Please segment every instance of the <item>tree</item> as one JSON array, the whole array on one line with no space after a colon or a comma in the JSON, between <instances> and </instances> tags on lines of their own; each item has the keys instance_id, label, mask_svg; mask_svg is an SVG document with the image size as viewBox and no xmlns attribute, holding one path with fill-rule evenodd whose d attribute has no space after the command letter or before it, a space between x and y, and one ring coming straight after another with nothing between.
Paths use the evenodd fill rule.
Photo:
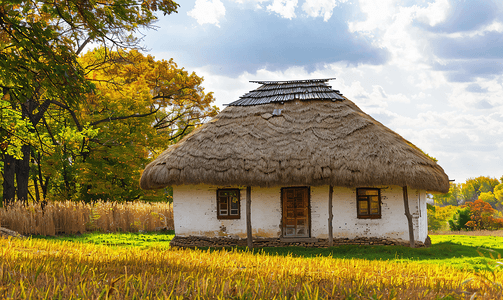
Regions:
<instances>
[{"instance_id":1,"label":"tree","mask_svg":"<svg viewBox=\"0 0 503 300\"><path fill-rule=\"evenodd\" d=\"M498 202L497 198L496 198L494 193L490 191L486 192L482 192L479 197L479 200L481 200L489 204L494 208L497 206Z\"/></svg>"},{"instance_id":2,"label":"tree","mask_svg":"<svg viewBox=\"0 0 503 300\"><path fill-rule=\"evenodd\" d=\"M503 228L503 219L498 219L494 217L495 211L490 204L480 199L476 200L476 201L468 203L467 207L470 209L470 218L471 220L466 223L466 226L478 230L492 230L500 228Z\"/></svg>"},{"instance_id":3,"label":"tree","mask_svg":"<svg viewBox=\"0 0 503 300\"><path fill-rule=\"evenodd\" d=\"M135 50L106 53L104 47L88 52L79 59L82 66L95 66L86 76L96 85L95 93L87 95L86 99L80 103L76 111L77 119L90 128L92 137L83 142L72 138L74 134L54 136L59 150L44 158L38 165L44 165L44 178L51 177L51 198L63 197L65 199L75 198L90 201L99 199L132 200L141 198L164 197L160 192L143 191L139 189L140 172L152 157L187 134L195 127L205 120L216 115L218 109L211 105L213 101L213 93L205 93L202 87L203 78L178 67L173 60L156 61L153 56L145 56ZM96 65L95 61L103 61L102 55L110 56L108 63ZM60 120L55 119L48 122L62 124Z\"/></svg>"},{"instance_id":4,"label":"tree","mask_svg":"<svg viewBox=\"0 0 503 300\"><path fill-rule=\"evenodd\" d=\"M452 205L457 206L461 201L461 193L460 184L456 184L451 182L450 185L449 192L445 194L434 194L433 197L435 204L439 205L440 206L445 206Z\"/></svg>"},{"instance_id":5,"label":"tree","mask_svg":"<svg viewBox=\"0 0 503 300\"><path fill-rule=\"evenodd\" d=\"M465 183L462 184L461 191L462 198L464 202L472 202L478 199L481 193L486 192L494 192L494 188L500 183L497 178L492 178L484 176L480 176L476 178L471 178L467 179Z\"/></svg>"},{"instance_id":6,"label":"tree","mask_svg":"<svg viewBox=\"0 0 503 300\"><path fill-rule=\"evenodd\" d=\"M496 203L493 207L501 211L503 210L503 183L501 183L494 188L494 197L496 201ZM502 178L503 180L503 177Z\"/></svg>"},{"instance_id":7,"label":"tree","mask_svg":"<svg viewBox=\"0 0 503 300\"><path fill-rule=\"evenodd\" d=\"M107 50L139 48L139 39L134 36L143 28L150 28L156 19L155 12L160 10L165 15L176 11L178 4L170 0L106 0L100 2L85 0L39 1L17 0L3 3L0 7L0 87L2 91L2 116L6 110L17 111L26 126L29 133L38 135L37 128L50 106L56 106L67 111L74 117L72 111L83 95L92 91L94 86L86 79L84 69L76 58L90 43L103 45ZM23 137L22 145L9 142L2 145L3 177L3 201L14 199L17 186L17 198L26 200L28 196L28 185L32 147L42 148L43 138L39 136L36 144ZM1 137L9 136L10 125L2 120L0 127ZM11 155L16 151L21 152L19 156ZM73 119L77 127L78 121ZM5 102L10 103L6 108ZM105 54L104 59L109 59Z\"/></svg>"},{"instance_id":8,"label":"tree","mask_svg":"<svg viewBox=\"0 0 503 300\"><path fill-rule=\"evenodd\" d=\"M88 143L88 151L80 167L87 172L81 175L82 195L87 199L103 198L132 200L141 197L145 192L139 189L140 170L144 168L152 156L164 151L169 144L173 144L191 131L203 121L216 115L218 109L211 105L213 101L212 93L206 94L201 86L203 79L178 67L173 61L157 61L151 56L144 56L136 51L114 53L112 62L87 74L97 85L97 93L89 96L80 109L83 120L99 128L99 134ZM102 49L84 55L83 60L90 62L101 59L100 56L105 55Z\"/></svg>"}]
</instances>

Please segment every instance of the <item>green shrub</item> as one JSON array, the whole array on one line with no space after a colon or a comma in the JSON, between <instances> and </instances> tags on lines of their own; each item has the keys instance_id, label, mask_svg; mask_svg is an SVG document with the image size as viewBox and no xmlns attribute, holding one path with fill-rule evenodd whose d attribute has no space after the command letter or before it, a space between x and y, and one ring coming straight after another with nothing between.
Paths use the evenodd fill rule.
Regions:
<instances>
[{"instance_id":1,"label":"green shrub","mask_svg":"<svg viewBox=\"0 0 503 300\"><path fill-rule=\"evenodd\" d=\"M452 219L448 221L449 223L450 230L453 231L467 230L471 230L473 229L465 224L470 221L471 221L471 211L469 207L465 207L457 210Z\"/></svg>"}]
</instances>

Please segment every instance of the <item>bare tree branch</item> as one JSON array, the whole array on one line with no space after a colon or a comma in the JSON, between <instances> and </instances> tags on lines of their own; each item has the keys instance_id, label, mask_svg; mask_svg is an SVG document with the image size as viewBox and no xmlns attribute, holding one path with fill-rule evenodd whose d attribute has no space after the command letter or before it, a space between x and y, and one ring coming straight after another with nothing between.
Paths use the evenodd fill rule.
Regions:
<instances>
[{"instance_id":1,"label":"bare tree branch","mask_svg":"<svg viewBox=\"0 0 503 300\"><path fill-rule=\"evenodd\" d=\"M156 113L160 108L158 108L148 113L142 114L135 114L127 116L113 117L106 118L101 120L90 123L90 125L96 125L100 123L113 121L114 120L120 120L132 118L136 118L145 117Z\"/></svg>"},{"instance_id":2,"label":"bare tree branch","mask_svg":"<svg viewBox=\"0 0 503 300\"><path fill-rule=\"evenodd\" d=\"M74 111L68 106L63 103L60 102L55 100L50 100L52 104L54 104L62 108L67 110L71 115L79 131L82 131L83 129Z\"/></svg>"}]
</instances>

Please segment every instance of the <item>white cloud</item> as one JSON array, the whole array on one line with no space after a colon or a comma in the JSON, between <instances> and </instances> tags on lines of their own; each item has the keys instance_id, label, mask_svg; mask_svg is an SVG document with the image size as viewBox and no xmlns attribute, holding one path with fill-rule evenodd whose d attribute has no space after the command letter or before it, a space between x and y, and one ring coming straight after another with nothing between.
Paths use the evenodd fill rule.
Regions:
<instances>
[{"instance_id":1,"label":"white cloud","mask_svg":"<svg viewBox=\"0 0 503 300\"><path fill-rule=\"evenodd\" d=\"M434 106L433 105L428 103L423 103L416 105L418 108L423 110L430 109Z\"/></svg>"},{"instance_id":2,"label":"white cloud","mask_svg":"<svg viewBox=\"0 0 503 300\"><path fill-rule=\"evenodd\" d=\"M495 20L492 24L488 25L485 29L487 31L493 31L501 33L503 32L503 23L496 21Z\"/></svg>"},{"instance_id":3,"label":"white cloud","mask_svg":"<svg viewBox=\"0 0 503 300\"><path fill-rule=\"evenodd\" d=\"M452 107L454 107L464 113L473 113L477 112L482 116L488 115L490 113L495 113L497 115L503 114L503 86L501 83L503 80L503 76L502 75L489 79L478 78L475 82L461 83L449 83L453 90L448 95L448 99ZM479 87L480 91L476 90L472 92L469 91L468 87L474 84ZM491 106L489 110L482 108L485 108L483 104Z\"/></svg>"},{"instance_id":4,"label":"white cloud","mask_svg":"<svg viewBox=\"0 0 503 300\"><path fill-rule=\"evenodd\" d=\"M236 3L243 4L251 3L254 4L260 4L264 2L268 2L271 0L230 0Z\"/></svg>"},{"instance_id":5,"label":"white cloud","mask_svg":"<svg viewBox=\"0 0 503 300\"><path fill-rule=\"evenodd\" d=\"M390 64L394 64L408 70L415 70L419 67L426 68L431 62L435 58L429 48L428 38L432 35L415 26L414 22L418 21L432 26L444 21L449 11L450 6L447 0L438 0L428 4L425 8L417 5L409 6L401 6L402 1L396 0L383 0L379 1L367 0L359 0L361 10L366 16L365 20L348 22L349 31L358 33L372 40L373 45L387 49L391 54L391 59Z\"/></svg>"},{"instance_id":6,"label":"white cloud","mask_svg":"<svg viewBox=\"0 0 503 300\"><path fill-rule=\"evenodd\" d=\"M298 2L298 0L273 0L272 4L267 6L267 10L278 14L282 17L284 18L291 19L296 17L295 10L297 6Z\"/></svg>"},{"instance_id":7,"label":"white cloud","mask_svg":"<svg viewBox=\"0 0 503 300\"><path fill-rule=\"evenodd\" d=\"M487 175L499 178L502 174L500 169L501 155L503 148L503 144L496 143L503 138L503 120L497 121L490 117L481 116L474 112L470 114L461 114L458 110L446 111L436 111L430 110L411 118L400 115L387 125L427 153L439 159L439 163L450 177L462 183L466 178Z\"/></svg>"},{"instance_id":8,"label":"white cloud","mask_svg":"<svg viewBox=\"0 0 503 300\"><path fill-rule=\"evenodd\" d=\"M322 16L325 22L329 20L332 16L333 10L337 5L337 1L343 3L348 1L346 0L339 0L341 1L333 0L306 0L302 6L302 9L306 12L308 16L315 17Z\"/></svg>"},{"instance_id":9,"label":"white cloud","mask_svg":"<svg viewBox=\"0 0 503 300\"><path fill-rule=\"evenodd\" d=\"M206 24L206 23L215 25L219 27L219 20L225 16L225 8L223 4L220 0L196 0L195 7L190 11L186 13L193 18L201 25Z\"/></svg>"},{"instance_id":10,"label":"white cloud","mask_svg":"<svg viewBox=\"0 0 503 300\"><path fill-rule=\"evenodd\" d=\"M449 9L451 8L448 0L439 0L428 4L427 8L420 8L416 6L416 16L417 20L430 26L434 26L444 21L448 14Z\"/></svg>"},{"instance_id":11,"label":"white cloud","mask_svg":"<svg viewBox=\"0 0 503 300\"><path fill-rule=\"evenodd\" d=\"M457 32L447 33L437 33L439 36L452 39L467 38L473 38L479 36L483 36L489 33L503 33L503 23L502 23L498 21L495 21L490 24L485 26L481 26L481 27L474 30L461 31Z\"/></svg>"},{"instance_id":12,"label":"white cloud","mask_svg":"<svg viewBox=\"0 0 503 300\"><path fill-rule=\"evenodd\" d=\"M377 29L385 29L393 21L392 18L397 11L397 5L395 4L396 0L383 0L379 1L369 0L360 0L359 3L360 10L365 14L366 14L367 18L363 21L351 22L348 23L351 31L356 32L360 32L369 33Z\"/></svg>"},{"instance_id":13,"label":"white cloud","mask_svg":"<svg viewBox=\"0 0 503 300\"><path fill-rule=\"evenodd\" d=\"M242 5L242 7L247 8L256 9L254 10L259 10L263 9L262 4L264 2L268 2L271 0L230 0L234 2Z\"/></svg>"}]
</instances>

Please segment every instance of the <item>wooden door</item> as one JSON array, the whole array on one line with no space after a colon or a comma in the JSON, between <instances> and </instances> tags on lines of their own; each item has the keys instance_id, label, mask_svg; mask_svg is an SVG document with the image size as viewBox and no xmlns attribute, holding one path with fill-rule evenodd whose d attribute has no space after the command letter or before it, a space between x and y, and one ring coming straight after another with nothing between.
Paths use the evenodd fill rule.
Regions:
<instances>
[{"instance_id":1,"label":"wooden door","mask_svg":"<svg viewBox=\"0 0 503 300\"><path fill-rule=\"evenodd\" d=\"M282 188L282 197L283 217L282 221L283 233L283 237L310 237L309 202L309 188L305 187L297 187L295 188Z\"/></svg>"}]
</instances>

